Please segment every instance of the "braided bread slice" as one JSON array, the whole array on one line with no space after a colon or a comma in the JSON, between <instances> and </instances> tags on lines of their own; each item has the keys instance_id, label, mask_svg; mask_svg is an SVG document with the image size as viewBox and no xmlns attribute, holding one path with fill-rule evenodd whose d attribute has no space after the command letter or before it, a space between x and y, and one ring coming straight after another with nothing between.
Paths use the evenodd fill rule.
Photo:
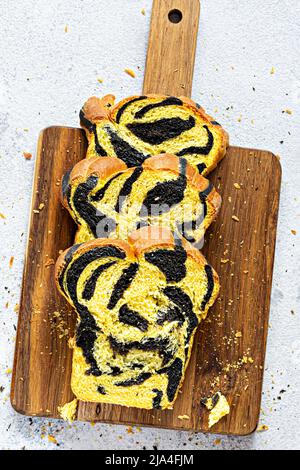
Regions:
<instances>
[{"instance_id":1,"label":"braided bread slice","mask_svg":"<svg viewBox=\"0 0 300 470\"><path fill-rule=\"evenodd\" d=\"M87 158L98 156L115 156L121 159L128 167L134 167L143 163L149 156L166 153L171 153L184 158L202 174L207 175L225 155L228 144L228 135L217 122L207 115L203 109L190 99L185 97L173 97L161 95L131 96L114 105L115 96L108 95L101 99L92 96L85 104L80 113L81 126L85 128L89 143Z\"/></svg>"},{"instance_id":2,"label":"braided bread slice","mask_svg":"<svg viewBox=\"0 0 300 470\"><path fill-rule=\"evenodd\" d=\"M63 179L62 189L63 195L63 203L79 226L75 242L80 243L96 238L105 237L127 239L129 233L142 226L157 224L171 229L178 235L182 235L192 243L200 243L207 228L214 219L221 205L221 198L212 185L184 160L172 155L167 154L152 157L146 160L143 165L135 168L127 168L122 161L114 157L84 159L74 166L72 171L67 173Z\"/></svg>"},{"instance_id":3,"label":"braided bread slice","mask_svg":"<svg viewBox=\"0 0 300 470\"><path fill-rule=\"evenodd\" d=\"M133 233L127 242L121 240L97 239L71 248L62 254L56 263L56 278L58 288L78 313L78 321L73 359L71 386L76 397L82 401L102 402L142 408L171 408L182 383L191 352L193 339L197 326L206 315L209 307L214 303L219 289L218 276L198 250L184 240L174 239L170 231L156 227L145 227Z\"/></svg>"}]
</instances>

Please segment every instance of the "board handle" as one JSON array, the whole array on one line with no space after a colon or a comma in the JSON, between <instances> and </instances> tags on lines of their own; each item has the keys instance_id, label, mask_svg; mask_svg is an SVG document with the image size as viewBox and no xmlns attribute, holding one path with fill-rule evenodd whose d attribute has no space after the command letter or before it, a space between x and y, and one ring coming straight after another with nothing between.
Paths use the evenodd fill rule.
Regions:
<instances>
[{"instance_id":1,"label":"board handle","mask_svg":"<svg viewBox=\"0 0 300 470\"><path fill-rule=\"evenodd\" d=\"M195 56L200 12L200 0L153 0L153 4L148 47L143 88L143 93L147 94L152 93L156 93L170 95L184 95L190 97L191 95Z\"/></svg>"}]
</instances>

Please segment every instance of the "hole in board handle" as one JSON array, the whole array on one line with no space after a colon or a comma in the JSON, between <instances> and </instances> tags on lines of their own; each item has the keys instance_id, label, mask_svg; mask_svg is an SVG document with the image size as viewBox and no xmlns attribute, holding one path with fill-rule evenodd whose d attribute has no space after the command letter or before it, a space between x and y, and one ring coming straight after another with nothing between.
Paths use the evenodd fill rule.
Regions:
<instances>
[{"instance_id":1,"label":"hole in board handle","mask_svg":"<svg viewBox=\"0 0 300 470\"><path fill-rule=\"evenodd\" d=\"M183 17L183 16L181 11L177 9L174 9L169 12L168 17L170 22L175 24L180 23Z\"/></svg>"}]
</instances>

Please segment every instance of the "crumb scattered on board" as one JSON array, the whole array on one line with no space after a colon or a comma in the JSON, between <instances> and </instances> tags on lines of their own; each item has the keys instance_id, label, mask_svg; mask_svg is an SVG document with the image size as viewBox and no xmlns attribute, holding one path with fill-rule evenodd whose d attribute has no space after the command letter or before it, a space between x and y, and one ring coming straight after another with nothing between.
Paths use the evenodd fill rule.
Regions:
<instances>
[{"instance_id":1,"label":"crumb scattered on board","mask_svg":"<svg viewBox=\"0 0 300 470\"><path fill-rule=\"evenodd\" d=\"M187 415L180 415L179 414L178 419L183 420L188 420L191 418Z\"/></svg>"}]
</instances>

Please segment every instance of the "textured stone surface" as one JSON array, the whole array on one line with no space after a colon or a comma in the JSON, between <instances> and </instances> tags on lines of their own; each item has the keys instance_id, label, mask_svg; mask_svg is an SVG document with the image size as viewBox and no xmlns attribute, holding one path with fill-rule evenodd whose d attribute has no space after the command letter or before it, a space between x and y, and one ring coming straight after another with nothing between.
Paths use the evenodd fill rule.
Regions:
<instances>
[{"instance_id":1,"label":"textured stone surface","mask_svg":"<svg viewBox=\"0 0 300 470\"><path fill-rule=\"evenodd\" d=\"M1 245L0 296L0 448L54 449L57 445L47 437L53 435L62 449L131 449L156 446L160 449L189 449L222 448L243 449L300 448L299 424L300 380L299 236L300 132L300 74L299 51L300 3L295 0L251 0L203 0L193 93L193 98L204 106L230 132L232 144L268 149L281 156L283 180L269 333L261 421L269 426L269 430L245 438L223 437L215 443L217 436L151 429L128 429L122 426L76 423L71 426L60 421L49 423L49 419L31 419L15 414L9 403L9 392L17 316L14 309L19 297L27 229L36 144L39 130L52 124L78 126L78 110L86 98L93 94L115 93L118 99L141 91L151 6L151 0L84 0L65 0L8 2L0 0L1 13L0 24L0 211L6 218L0 218ZM124 68L136 70L136 79L131 78L123 72ZM33 158L28 162L23 156L23 151L33 153ZM13 266L9 267L10 256L14 256ZM104 79L101 85L96 78ZM291 109L292 114L282 112ZM145 8L145 17L140 11Z\"/></svg>"}]
</instances>

